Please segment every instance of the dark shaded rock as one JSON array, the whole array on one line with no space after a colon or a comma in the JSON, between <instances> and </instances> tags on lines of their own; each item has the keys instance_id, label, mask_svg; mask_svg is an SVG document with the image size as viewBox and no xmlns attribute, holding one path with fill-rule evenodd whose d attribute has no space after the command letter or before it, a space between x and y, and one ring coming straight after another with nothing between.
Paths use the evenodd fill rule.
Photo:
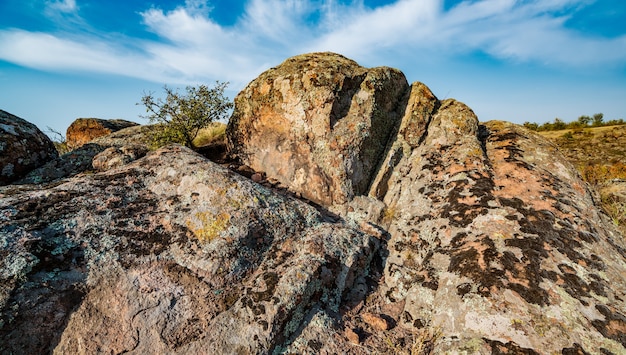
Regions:
<instances>
[{"instance_id":1,"label":"dark shaded rock","mask_svg":"<svg viewBox=\"0 0 626 355\"><path fill-rule=\"evenodd\" d=\"M68 149L73 150L78 148L81 146L90 142L96 138L108 135L122 129L138 125L137 123L120 119L109 119L87 118L78 118L69 126L66 132L66 141Z\"/></svg>"},{"instance_id":2,"label":"dark shaded rock","mask_svg":"<svg viewBox=\"0 0 626 355\"><path fill-rule=\"evenodd\" d=\"M0 110L0 185L6 185L22 177L32 170L57 157L58 154L51 140L34 125L22 119L7 112Z\"/></svg>"}]
</instances>

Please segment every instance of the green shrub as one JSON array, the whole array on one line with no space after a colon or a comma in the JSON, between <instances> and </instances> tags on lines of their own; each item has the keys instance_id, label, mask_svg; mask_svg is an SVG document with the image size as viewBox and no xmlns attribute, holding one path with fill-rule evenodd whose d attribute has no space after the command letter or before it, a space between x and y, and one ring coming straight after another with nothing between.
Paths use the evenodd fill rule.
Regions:
<instances>
[{"instance_id":1,"label":"green shrub","mask_svg":"<svg viewBox=\"0 0 626 355\"><path fill-rule=\"evenodd\" d=\"M195 147L193 143L198 134L202 129L207 127L213 122L226 117L226 113L234 106L224 95L224 90L229 83L216 82L215 86L211 88L203 84L197 87L187 86L186 93L182 94L166 86L164 88L166 95L166 99L154 98L153 93L144 94L141 101L149 114L143 117L149 119L150 123L156 124L152 134L153 144L155 148L171 143L177 143L189 147Z\"/></svg>"}]
</instances>

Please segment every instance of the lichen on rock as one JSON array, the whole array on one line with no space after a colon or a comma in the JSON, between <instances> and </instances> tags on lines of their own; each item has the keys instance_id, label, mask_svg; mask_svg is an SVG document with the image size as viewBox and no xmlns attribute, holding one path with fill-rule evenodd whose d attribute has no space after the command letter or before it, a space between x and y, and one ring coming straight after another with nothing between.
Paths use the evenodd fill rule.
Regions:
<instances>
[{"instance_id":1,"label":"lichen on rock","mask_svg":"<svg viewBox=\"0 0 626 355\"><path fill-rule=\"evenodd\" d=\"M57 157L58 154L51 140L34 125L21 118L13 115L5 111L0 110L0 185L5 185L13 182L24 176L30 171Z\"/></svg>"},{"instance_id":2,"label":"lichen on rock","mask_svg":"<svg viewBox=\"0 0 626 355\"><path fill-rule=\"evenodd\" d=\"M344 353L355 354L394 353L626 354L626 243L596 204L595 195L553 145L520 126L500 121L480 122L470 107L453 99L439 100L422 82L408 86L400 72L387 68L364 69L345 57L326 52L294 57L261 75L239 94L229 130L229 151L251 166L231 170L177 144L129 158L131 144L102 143L127 129L90 143L114 148L98 155L93 164L102 168L90 174L79 174L42 185L0 186L0 352L53 353ZM290 191L262 181L276 179Z\"/></svg>"}]
</instances>

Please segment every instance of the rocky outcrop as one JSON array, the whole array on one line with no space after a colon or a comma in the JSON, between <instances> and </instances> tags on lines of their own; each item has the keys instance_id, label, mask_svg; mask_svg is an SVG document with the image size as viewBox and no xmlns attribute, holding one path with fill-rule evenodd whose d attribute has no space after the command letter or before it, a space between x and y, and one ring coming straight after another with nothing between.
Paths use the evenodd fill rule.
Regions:
<instances>
[{"instance_id":1,"label":"rocky outcrop","mask_svg":"<svg viewBox=\"0 0 626 355\"><path fill-rule=\"evenodd\" d=\"M122 129L138 125L137 123L120 119L113 119L83 118L78 118L69 126L66 132L66 141L68 149L73 150L78 148L90 142L96 138L108 135Z\"/></svg>"},{"instance_id":2,"label":"rocky outcrop","mask_svg":"<svg viewBox=\"0 0 626 355\"><path fill-rule=\"evenodd\" d=\"M169 146L111 170L81 175L45 186L15 185L0 188L0 353L22 352L91 353L342 353L592 354L621 354L626 352L626 242L597 207L593 194L552 144L522 127L499 121L480 123L470 108L454 99L439 101L424 84L415 83L398 97L402 107L364 190L317 190L322 206L293 198L289 193L260 185L273 170L247 171L249 179L224 168L181 146ZM347 169L336 186L354 186ZM110 150L111 162L125 152ZM320 72L316 78L334 78L333 73ZM244 102L249 108L267 103ZM295 65L293 78L303 66ZM277 116L277 122L292 122Z\"/></svg>"},{"instance_id":3,"label":"rocky outcrop","mask_svg":"<svg viewBox=\"0 0 626 355\"><path fill-rule=\"evenodd\" d=\"M108 135L99 137L55 159L32 171L23 178L17 181L18 184L33 184L48 183L56 180L73 176L86 171L97 170L103 171L114 167L118 167L144 156L148 152L150 126L135 126L123 129Z\"/></svg>"},{"instance_id":4,"label":"rocky outcrop","mask_svg":"<svg viewBox=\"0 0 626 355\"><path fill-rule=\"evenodd\" d=\"M380 243L377 239L335 221L303 202L283 197L182 147L174 146L151 153L144 158L116 170L77 178L48 189L44 194L38 191L0 190L0 235L2 247L0 261L0 352L44 353L53 349L57 353L135 352L140 353L269 353L283 349L299 336L302 327L314 318L331 322L342 301L370 263Z\"/></svg>"},{"instance_id":5,"label":"rocky outcrop","mask_svg":"<svg viewBox=\"0 0 626 355\"><path fill-rule=\"evenodd\" d=\"M51 140L34 125L24 120L5 111L0 110L0 185L5 185L22 177L30 171L42 165L46 162L57 157L58 153Z\"/></svg>"},{"instance_id":6,"label":"rocky outcrop","mask_svg":"<svg viewBox=\"0 0 626 355\"><path fill-rule=\"evenodd\" d=\"M574 169L550 143L521 127L503 122L488 122L481 126L470 108L451 100L444 100L431 118L422 144L390 155L396 155L382 199L386 207L381 221L390 234L384 275L385 283L379 292L383 304L389 302L400 305L394 315L402 328L427 329L433 337L432 348L435 353L455 352L465 348L470 354L509 351L520 353L591 352L622 353L626 350L625 257L624 241L597 208L591 194ZM398 137L397 145L406 147L403 137Z\"/></svg>"},{"instance_id":7,"label":"rocky outcrop","mask_svg":"<svg viewBox=\"0 0 626 355\"><path fill-rule=\"evenodd\" d=\"M333 53L315 53L290 58L280 65L267 71L249 84L235 99L235 110L230 120L227 130L229 152L237 157L245 164L258 171L262 171L310 200L327 205L347 202L357 195L366 193L392 131L400 119L404 109L403 102L408 85L403 74L397 70L385 67L367 69L344 57Z\"/></svg>"}]
</instances>

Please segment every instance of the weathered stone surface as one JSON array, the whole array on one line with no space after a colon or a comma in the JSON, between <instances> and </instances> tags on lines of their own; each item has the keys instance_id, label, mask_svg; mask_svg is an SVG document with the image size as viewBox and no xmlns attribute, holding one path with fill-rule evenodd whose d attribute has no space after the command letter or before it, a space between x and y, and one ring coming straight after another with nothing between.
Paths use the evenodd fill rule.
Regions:
<instances>
[{"instance_id":1,"label":"weathered stone surface","mask_svg":"<svg viewBox=\"0 0 626 355\"><path fill-rule=\"evenodd\" d=\"M109 119L87 118L78 118L69 126L66 132L66 141L68 149L72 150L76 149L85 144L86 144L99 137L105 136L122 129L138 125L137 123L120 119Z\"/></svg>"},{"instance_id":2,"label":"weathered stone surface","mask_svg":"<svg viewBox=\"0 0 626 355\"><path fill-rule=\"evenodd\" d=\"M125 164L145 155L148 150L150 126L137 126L122 129L108 135L99 137L84 145L48 162L39 168L32 171L24 178L16 182L20 184L34 184L47 183L56 180L73 176L80 173L91 170L105 170ZM99 156L94 165L94 158L109 148L112 149L105 155Z\"/></svg>"},{"instance_id":3,"label":"weathered stone surface","mask_svg":"<svg viewBox=\"0 0 626 355\"><path fill-rule=\"evenodd\" d=\"M148 152L148 148L144 146L125 146L121 147L111 147L107 148L103 151L95 156L92 161L92 165L95 170L104 171L114 168L116 168L129 163L143 156Z\"/></svg>"},{"instance_id":4,"label":"weathered stone surface","mask_svg":"<svg viewBox=\"0 0 626 355\"><path fill-rule=\"evenodd\" d=\"M314 208L302 202L280 196L246 178L229 171L182 147L174 146L159 150L121 168L74 178L45 190L28 190L28 186L0 189L0 352L44 353L53 349L55 353L118 353L129 351L140 353L268 353L282 349L295 339L312 314L336 313L347 289L364 274L379 245L378 240L338 222L332 222ZM331 326L337 322L326 314Z\"/></svg>"},{"instance_id":5,"label":"weathered stone surface","mask_svg":"<svg viewBox=\"0 0 626 355\"><path fill-rule=\"evenodd\" d=\"M32 170L57 157L58 153L51 140L34 125L24 120L5 111L0 110L0 185L5 185L14 181L22 177Z\"/></svg>"},{"instance_id":6,"label":"weathered stone surface","mask_svg":"<svg viewBox=\"0 0 626 355\"><path fill-rule=\"evenodd\" d=\"M355 196L366 193L387 143L388 139L404 112L404 101L408 86L403 74L397 70L385 67L367 69L344 57L333 53L313 53L290 58L280 65L265 72L246 87L235 99L235 109L227 129L228 146L230 153L235 155L245 164L256 170L265 172L269 178L274 178L294 191L313 201L327 205L347 202Z\"/></svg>"},{"instance_id":7,"label":"weathered stone surface","mask_svg":"<svg viewBox=\"0 0 626 355\"><path fill-rule=\"evenodd\" d=\"M586 354L626 354L626 242L596 205L593 194L554 146L532 132L505 122L480 123L470 108L455 100L439 101L425 85L415 82L399 101L406 102L401 121L396 121L367 196L321 197L320 201L336 202L327 209L293 198L250 180L269 181L258 169L239 167L244 177L212 163L186 148L171 146L149 154L129 164L43 186L15 185L0 188L0 352L112 353L141 353L452 354Z\"/></svg>"},{"instance_id":8,"label":"weathered stone surface","mask_svg":"<svg viewBox=\"0 0 626 355\"><path fill-rule=\"evenodd\" d=\"M435 353L465 350L471 353L487 353L496 349L532 353L559 353L578 348L590 353L604 349L612 353L623 353L626 348L626 270L624 242L596 207L591 195L573 167L544 139L518 126L503 122L491 122L481 125L469 108L452 100L444 100L431 119L423 143L404 153L392 170L383 199L386 205L383 222L390 234L389 253L385 267L385 286L380 289L382 301L404 305L397 321L405 328L437 330L433 348Z\"/></svg>"}]
</instances>

